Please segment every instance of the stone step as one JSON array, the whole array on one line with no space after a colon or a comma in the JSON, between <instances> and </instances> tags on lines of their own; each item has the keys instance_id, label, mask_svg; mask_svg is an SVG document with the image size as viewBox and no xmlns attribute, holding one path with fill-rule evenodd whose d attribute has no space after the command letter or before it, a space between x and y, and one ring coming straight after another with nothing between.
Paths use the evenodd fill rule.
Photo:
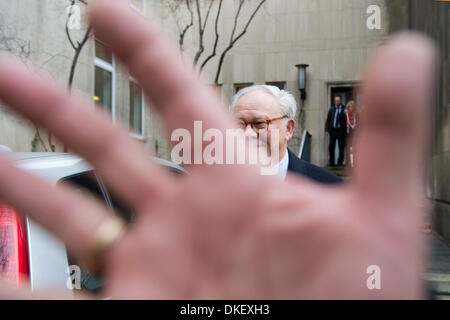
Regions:
<instances>
[{"instance_id":1,"label":"stone step","mask_svg":"<svg viewBox=\"0 0 450 320\"><path fill-rule=\"evenodd\" d=\"M431 258L427 266L427 271L424 278L429 281L428 282L432 290L434 299L450 299L450 247L443 241L433 233L429 233L427 237L427 241L430 245L431 253Z\"/></svg>"},{"instance_id":2,"label":"stone step","mask_svg":"<svg viewBox=\"0 0 450 320\"><path fill-rule=\"evenodd\" d=\"M435 300L449 300L450 302L450 295L440 295L436 294L434 297Z\"/></svg>"},{"instance_id":3,"label":"stone step","mask_svg":"<svg viewBox=\"0 0 450 320\"><path fill-rule=\"evenodd\" d=\"M323 168L327 170L338 176L345 179L349 177L349 174L346 168L344 167L331 167L327 166Z\"/></svg>"},{"instance_id":4,"label":"stone step","mask_svg":"<svg viewBox=\"0 0 450 320\"><path fill-rule=\"evenodd\" d=\"M425 278L430 284L436 299L443 300L449 300L450 298L450 274L438 273L426 273Z\"/></svg>"}]
</instances>

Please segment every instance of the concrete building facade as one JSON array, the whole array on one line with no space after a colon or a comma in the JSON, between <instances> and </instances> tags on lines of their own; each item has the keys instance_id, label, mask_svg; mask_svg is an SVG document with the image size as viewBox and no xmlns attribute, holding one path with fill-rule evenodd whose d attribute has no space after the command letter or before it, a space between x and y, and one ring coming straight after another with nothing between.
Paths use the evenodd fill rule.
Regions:
<instances>
[{"instance_id":1,"label":"concrete building facade","mask_svg":"<svg viewBox=\"0 0 450 320\"><path fill-rule=\"evenodd\" d=\"M247 31L225 58L222 72L219 80L222 96L226 102L230 101L238 88L252 84L273 84L280 86L294 94L298 103L297 127L289 146L296 154L299 150L303 130L307 130L312 134L311 162L322 166L327 163L328 141L324 133L325 118L331 103L332 94L339 93L344 94L344 100L357 99L356 88L360 80L363 67L374 49L385 39L389 32L389 23L385 1L379 0L267 0L258 12ZM218 53L226 47L235 19L239 1L225 0L222 16L219 22L220 37ZM185 38L185 51L192 59L199 45L198 32L195 24ZM303 101L299 98L297 64L308 64L306 89L307 98ZM248 0L243 8L236 29L240 31L259 2L258 0ZM369 7L374 5L380 9L380 29L369 29L366 22L373 15L367 12ZM205 37L205 51L211 51L215 39L214 20L210 18ZM206 77L213 83L219 57L215 56L204 69ZM162 21L175 38L179 36L172 16L162 14Z\"/></svg>"},{"instance_id":2,"label":"concrete building facade","mask_svg":"<svg viewBox=\"0 0 450 320\"><path fill-rule=\"evenodd\" d=\"M433 115L433 128L431 141L430 174L430 196L433 206L433 230L450 245L450 29L450 3L442 1L427 1L413 0L409 2L409 28L424 32L432 37L438 45L440 57L439 73L437 79L436 98Z\"/></svg>"},{"instance_id":3,"label":"concrete building facade","mask_svg":"<svg viewBox=\"0 0 450 320\"><path fill-rule=\"evenodd\" d=\"M16 1L0 0L0 54L11 53L22 58L28 65L41 70L67 88L71 66L75 53L66 34L66 26L71 0L22 0ZM159 136L158 122L146 108L149 103L143 99L132 98L142 95L125 68L112 57L110 61L103 56L92 35L82 49L76 66L72 89L75 94L83 95L91 103L88 107L95 108L99 90L109 96L106 109L110 109L112 121L130 128L130 134L161 156L165 157L169 154L167 142ZM7 145L14 151L31 151L36 131L35 127L27 121L17 116L4 106L0 106L0 144ZM72 17L80 19L79 24L74 20L69 31L74 42L82 40L86 30L86 6L77 0ZM36 151L50 151L49 135L42 130L38 130L43 142L34 140ZM143 0L130 0L130 4L144 15L151 11L151 1ZM51 143L55 145L55 151L61 151L65 148L52 137ZM135 133L134 126L139 132Z\"/></svg>"},{"instance_id":4,"label":"concrete building facade","mask_svg":"<svg viewBox=\"0 0 450 320\"><path fill-rule=\"evenodd\" d=\"M294 152L298 152L303 129L311 133L311 162L321 166L327 163L327 139L324 133L325 118L334 93L342 93L346 99L358 99L356 88L360 85L363 67L375 49L389 34L401 29L419 29L431 35L439 43L442 59L435 113L430 162L430 197L436 206L433 217L435 230L450 243L450 114L449 3L442 1L403 0L266 0L243 36L226 56L218 83L223 101L230 101L237 89L246 85L268 83L275 84L293 93L298 103L297 128L289 146ZM65 28L71 1L55 0L0 0L0 52L11 52L29 60L38 68L44 70L63 85L67 84L74 51L67 37ZM131 127L140 125L141 133L132 135L161 157L170 158L170 148L156 115L146 108L150 102L137 98L140 93L127 71L113 57L110 63L100 53L92 36L81 52L74 77L73 91L84 96L92 102L91 107L95 107L95 99L107 99L101 95L111 91L109 103L113 121ZM30 151L36 130L29 122L18 117L0 105L0 144L8 145L15 151ZM175 22L188 21L188 12L176 17L166 10L171 0L129 0L143 15L159 20L176 42L180 36ZM216 52L221 52L227 44L234 23L239 2L235 0L224 0L218 27L221 34ZM185 55L192 58L199 47L198 29L195 25L186 34L184 46ZM306 76L306 99L302 102L298 89L297 64L308 64ZM215 38L214 19L210 18L205 30L204 42L205 48L204 57L210 52ZM241 30L260 0L247 0L240 15L237 31ZM69 30L74 39L81 40L86 28L85 5L79 4L81 21L80 29ZM213 84L219 54L206 65L203 74ZM371 29L367 23L379 13L379 26ZM48 144L48 134L40 132L43 142ZM140 115L131 111L143 107ZM101 80L109 79L110 89ZM56 150L63 150L62 146L56 142ZM37 143L37 150L43 150L43 145Z\"/></svg>"},{"instance_id":5,"label":"concrete building facade","mask_svg":"<svg viewBox=\"0 0 450 320\"><path fill-rule=\"evenodd\" d=\"M434 40L439 50L440 60L436 82L436 97L434 107L429 109L432 116L432 135L430 141L430 151L428 164L429 168L429 198L433 207L432 226L435 233L450 245L450 29L450 3L445 1L397 0L392 0L387 3L388 20L393 21L390 25L390 33L403 29L415 30L425 33Z\"/></svg>"},{"instance_id":6,"label":"concrete building facade","mask_svg":"<svg viewBox=\"0 0 450 320\"><path fill-rule=\"evenodd\" d=\"M258 12L247 31L225 58L219 81L221 94L225 102L230 101L237 88L251 84L271 83L280 86L294 94L298 102L297 126L294 136L289 145L294 152L298 152L303 129L312 134L311 162L323 166L327 161L327 139L324 133L324 124L327 111L331 103L332 94L341 92L345 96L344 100L357 99L356 88L361 78L361 72L372 51L384 40L390 30L385 0L267 0ZM32 0L9 1L0 0L0 26L5 38L12 38L21 43L26 43L26 53L14 52L23 55L64 85L67 81L74 52L66 35L65 28L70 1L46 0L37 2ZM130 108L130 78L126 70L115 60L109 64L96 56L96 41L91 37L82 50L76 68L73 90L84 95L89 99L98 99L96 92L96 76L110 76L113 94L110 108L113 121L122 122L129 127L132 116ZM14 151L29 151L36 131L33 126L2 108L0 115L1 134L0 143L10 146ZM136 137L162 157L170 158L170 149L155 114L143 107L142 133ZM144 15L158 19L176 42L178 34L173 17L167 14L166 5L172 1L148 0L130 0L131 4L140 9ZM221 52L226 45L234 23L238 0L224 0L219 26L221 34L217 52ZM306 100L302 101L298 89L298 78L296 65L302 63L310 65L307 69ZM198 46L196 25L186 33L184 51L188 57L193 57ZM260 0L246 0L236 30L241 29ZM380 29L368 29L367 24L369 7L374 5L380 9ZM210 18L205 33L205 56L211 50L214 39L214 19ZM79 4L82 20L80 30L70 30L73 39L82 39L86 26L84 5ZM218 54L205 67L204 74L213 84L218 58ZM10 46L2 45L0 40L0 51L13 51ZM110 71L111 75L99 73L99 69ZM41 136L45 142L48 135L42 131ZM38 151L43 146L38 142Z\"/></svg>"}]
</instances>

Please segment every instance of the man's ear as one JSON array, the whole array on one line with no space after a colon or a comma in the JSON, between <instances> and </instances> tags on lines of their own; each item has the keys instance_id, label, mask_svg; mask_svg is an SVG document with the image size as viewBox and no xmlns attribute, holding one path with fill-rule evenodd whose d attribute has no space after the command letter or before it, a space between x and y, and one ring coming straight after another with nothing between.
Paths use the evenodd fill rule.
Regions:
<instances>
[{"instance_id":1,"label":"man's ear","mask_svg":"<svg viewBox=\"0 0 450 320\"><path fill-rule=\"evenodd\" d=\"M286 125L286 133L285 138L286 136L286 141L288 141L292 138L295 127L295 120L291 119L289 119Z\"/></svg>"}]
</instances>

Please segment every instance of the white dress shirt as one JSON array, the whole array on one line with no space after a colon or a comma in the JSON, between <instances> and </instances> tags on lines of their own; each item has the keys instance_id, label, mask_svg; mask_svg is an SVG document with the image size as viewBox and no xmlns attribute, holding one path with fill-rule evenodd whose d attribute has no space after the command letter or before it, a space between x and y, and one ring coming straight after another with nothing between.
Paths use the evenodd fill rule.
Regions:
<instances>
[{"instance_id":1,"label":"white dress shirt","mask_svg":"<svg viewBox=\"0 0 450 320\"><path fill-rule=\"evenodd\" d=\"M287 150L286 150L284 156L278 164L278 168L277 175L283 180L285 180L287 174L289 163L289 158Z\"/></svg>"}]
</instances>

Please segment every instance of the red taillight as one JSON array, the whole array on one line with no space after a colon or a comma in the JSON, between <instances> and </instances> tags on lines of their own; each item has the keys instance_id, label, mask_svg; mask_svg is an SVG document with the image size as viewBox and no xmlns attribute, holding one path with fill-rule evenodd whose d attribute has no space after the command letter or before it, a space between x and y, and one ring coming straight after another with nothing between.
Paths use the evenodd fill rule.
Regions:
<instances>
[{"instance_id":1,"label":"red taillight","mask_svg":"<svg viewBox=\"0 0 450 320\"><path fill-rule=\"evenodd\" d=\"M15 210L7 205L0 203L0 279L18 287L28 278L28 265L27 242L25 229L21 218L15 211Z\"/></svg>"}]
</instances>

